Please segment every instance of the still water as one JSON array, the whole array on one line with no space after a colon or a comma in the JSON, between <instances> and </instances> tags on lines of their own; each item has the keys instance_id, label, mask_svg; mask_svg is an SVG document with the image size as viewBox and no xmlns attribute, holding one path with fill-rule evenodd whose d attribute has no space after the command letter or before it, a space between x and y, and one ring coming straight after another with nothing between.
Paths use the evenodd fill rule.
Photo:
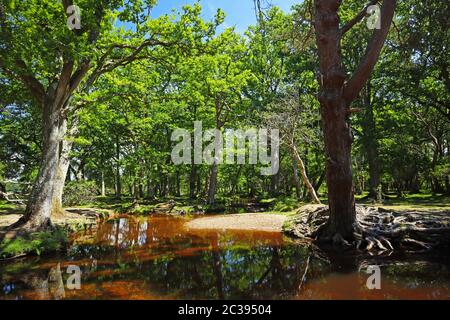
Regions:
<instances>
[{"instance_id":1,"label":"still water","mask_svg":"<svg viewBox=\"0 0 450 320\"><path fill-rule=\"evenodd\" d=\"M450 253L437 253L425 256L409 256L405 253L388 256L363 256L349 253L323 252L319 255L313 254L309 245L296 243L279 233L244 231L191 231L184 228L186 219L166 216L138 217L123 216L103 223L97 230L80 233L74 236L71 246L66 254L43 257L32 257L0 264L0 299L450 299ZM379 265L381 272L380 289L368 290L366 283L371 274L366 273L368 265ZM77 266L81 269L80 289L74 289L67 285L73 270L69 266Z\"/></svg>"}]
</instances>

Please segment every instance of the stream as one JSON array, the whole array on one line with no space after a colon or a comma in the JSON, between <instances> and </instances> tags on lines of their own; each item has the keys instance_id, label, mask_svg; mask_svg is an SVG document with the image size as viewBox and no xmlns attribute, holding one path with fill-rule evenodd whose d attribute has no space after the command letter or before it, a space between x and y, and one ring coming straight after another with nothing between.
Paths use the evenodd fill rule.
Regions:
<instances>
[{"instance_id":1,"label":"stream","mask_svg":"<svg viewBox=\"0 0 450 320\"><path fill-rule=\"evenodd\" d=\"M377 256L362 256L358 254L332 252L324 253L322 258L312 255L308 244L299 244L279 233L248 231L201 231L185 230L184 225L187 218L167 216L134 217L125 215L102 223L97 229L74 234L67 253L36 257L27 257L13 261L0 263L0 299L450 299L450 254L443 252L421 256L410 256L405 253ZM380 271L379 289L369 289L367 285L372 273L367 273L367 266L378 266ZM74 270L81 270L79 289L72 285Z\"/></svg>"}]
</instances>

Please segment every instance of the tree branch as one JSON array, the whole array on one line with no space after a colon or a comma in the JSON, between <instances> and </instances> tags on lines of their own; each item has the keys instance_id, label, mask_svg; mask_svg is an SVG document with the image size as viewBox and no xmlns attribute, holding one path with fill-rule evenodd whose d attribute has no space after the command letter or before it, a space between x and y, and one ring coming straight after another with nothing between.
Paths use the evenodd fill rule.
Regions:
<instances>
[{"instance_id":1,"label":"tree branch","mask_svg":"<svg viewBox=\"0 0 450 320\"><path fill-rule=\"evenodd\" d=\"M351 103L357 96L368 79L377 61L386 38L392 21L396 4L396 0L383 0L383 4L381 10L381 29L375 29L371 39L367 47L365 54L351 78L346 84L344 90L344 97L347 103Z\"/></svg>"},{"instance_id":2,"label":"tree branch","mask_svg":"<svg viewBox=\"0 0 450 320\"><path fill-rule=\"evenodd\" d=\"M378 0L371 0L357 15L348 22L340 29L341 37L354 26L364 19L363 18L367 15L367 9L378 2Z\"/></svg>"},{"instance_id":3,"label":"tree branch","mask_svg":"<svg viewBox=\"0 0 450 320\"><path fill-rule=\"evenodd\" d=\"M44 87L39 80L36 79L29 70L25 62L21 59L15 59L15 65L19 68L18 77L27 88L40 105L44 103L45 91Z\"/></svg>"}]
</instances>

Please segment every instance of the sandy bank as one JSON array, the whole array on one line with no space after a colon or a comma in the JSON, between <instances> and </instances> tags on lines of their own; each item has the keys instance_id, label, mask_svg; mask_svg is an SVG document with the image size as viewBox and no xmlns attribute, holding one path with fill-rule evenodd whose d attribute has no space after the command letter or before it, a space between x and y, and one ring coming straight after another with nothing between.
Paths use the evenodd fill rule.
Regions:
<instances>
[{"instance_id":1,"label":"sandy bank","mask_svg":"<svg viewBox=\"0 0 450 320\"><path fill-rule=\"evenodd\" d=\"M286 216L273 214L248 213L244 214L232 214L198 218L190 221L186 223L186 228L195 230L202 229L236 230L252 230L272 232L281 232L283 224L286 220Z\"/></svg>"}]
</instances>

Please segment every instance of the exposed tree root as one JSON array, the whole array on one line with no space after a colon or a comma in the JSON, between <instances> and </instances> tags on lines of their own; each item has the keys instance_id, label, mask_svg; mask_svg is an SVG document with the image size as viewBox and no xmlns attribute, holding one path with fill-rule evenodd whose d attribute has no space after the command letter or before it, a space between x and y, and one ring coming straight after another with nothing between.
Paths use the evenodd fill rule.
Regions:
<instances>
[{"instance_id":1,"label":"exposed tree root","mask_svg":"<svg viewBox=\"0 0 450 320\"><path fill-rule=\"evenodd\" d=\"M428 251L435 248L450 246L450 215L446 212L400 212L364 206L357 206L357 221L353 227L354 231L352 241L345 239L339 234L322 236L328 219L328 207L319 205L310 205L304 207L286 224L284 229L287 233L297 237L313 238L318 242L331 242L342 247L353 247L360 251L374 252L381 253L400 249L409 251L418 252Z\"/></svg>"}]
</instances>

